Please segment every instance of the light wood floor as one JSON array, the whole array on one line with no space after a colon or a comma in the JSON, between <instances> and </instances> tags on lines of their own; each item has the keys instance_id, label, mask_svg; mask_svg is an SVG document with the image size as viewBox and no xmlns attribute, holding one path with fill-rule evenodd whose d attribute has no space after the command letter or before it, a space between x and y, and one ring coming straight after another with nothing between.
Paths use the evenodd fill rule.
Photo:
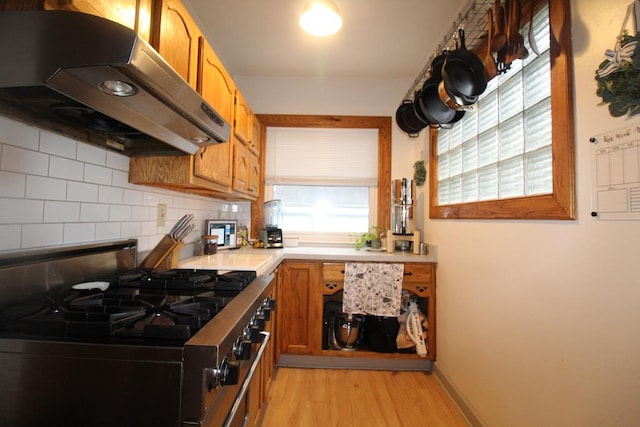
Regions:
<instances>
[{"instance_id":1,"label":"light wood floor","mask_svg":"<svg viewBox=\"0 0 640 427\"><path fill-rule=\"evenodd\" d=\"M318 369L278 368L272 384L263 420L262 427L327 427L332 426L349 427L385 427L468 426L467 422L433 375L423 372L410 372Z\"/></svg>"}]
</instances>

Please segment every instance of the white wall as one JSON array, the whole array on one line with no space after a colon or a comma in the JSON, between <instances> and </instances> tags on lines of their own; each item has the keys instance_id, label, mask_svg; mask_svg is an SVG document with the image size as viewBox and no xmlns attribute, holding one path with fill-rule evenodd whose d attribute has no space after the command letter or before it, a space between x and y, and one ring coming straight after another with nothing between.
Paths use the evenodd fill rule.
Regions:
<instances>
[{"instance_id":1,"label":"white wall","mask_svg":"<svg viewBox=\"0 0 640 427\"><path fill-rule=\"evenodd\" d=\"M137 238L140 256L153 247L178 219L187 213L194 213L196 228L185 240L186 244L181 253L182 258L193 255L193 243L201 234L205 219L237 219L241 225L249 225L250 204L246 202L234 203L128 183L129 158L119 154L29 126L0 116L0 251L6 251L131 238ZM167 218L165 227L157 226L157 206L162 203L167 205Z\"/></svg>"},{"instance_id":2,"label":"white wall","mask_svg":"<svg viewBox=\"0 0 640 427\"><path fill-rule=\"evenodd\" d=\"M591 173L589 136L637 123L640 119L612 118L595 93L595 70L603 59L603 51L614 46L629 0L572 0L575 67L575 98L578 216L577 221L492 221L426 220L425 229L428 241L439 246L438 285L438 367L467 401L481 421L490 426L640 426L640 333L640 277L637 260L640 225L638 221L599 221L591 218Z\"/></svg>"},{"instance_id":3,"label":"white wall","mask_svg":"<svg viewBox=\"0 0 640 427\"><path fill-rule=\"evenodd\" d=\"M603 59L604 50L613 46L629 0L573 0L573 34L575 58L576 128L578 219L574 221L515 221L425 220L422 230L429 242L438 246L438 368L452 383L481 423L491 426L640 426L640 332L640 277L637 265L637 243L640 239L640 222L597 221L590 217L590 155L588 139L591 135L625 126L640 119L611 118L595 94L594 70ZM234 77L258 113L392 115L411 81L299 81ZM393 124L393 178L413 175L412 165L422 151L427 152L425 137L410 141ZM422 192L418 214L427 217L427 194Z\"/></svg>"}]
</instances>

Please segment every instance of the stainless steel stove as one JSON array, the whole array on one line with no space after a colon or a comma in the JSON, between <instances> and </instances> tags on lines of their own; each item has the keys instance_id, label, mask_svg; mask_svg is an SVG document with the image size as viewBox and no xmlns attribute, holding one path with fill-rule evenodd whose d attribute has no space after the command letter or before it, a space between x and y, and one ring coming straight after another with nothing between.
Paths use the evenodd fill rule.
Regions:
<instances>
[{"instance_id":1,"label":"stainless steel stove","mask_svg":"<svg viewBox=\"0 0 640 427\"><path fill-rule=\"evenodd\" d=\"M244 390L270 336L262 330L275 306L271 296L273 276L258 276L252 271L179 270L159 271L136 269L136 240L128 240L114 243L29 252L0 256L0 426L76 425L107 426L216 426L241 424L246 404Z\"/></svg>"}]
</instances>

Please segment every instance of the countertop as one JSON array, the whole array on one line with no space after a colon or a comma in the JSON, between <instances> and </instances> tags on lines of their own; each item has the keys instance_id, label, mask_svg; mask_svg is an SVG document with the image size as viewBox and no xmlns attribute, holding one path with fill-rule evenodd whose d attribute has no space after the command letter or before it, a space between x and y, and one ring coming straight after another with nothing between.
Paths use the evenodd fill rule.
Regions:
<instances>
[{"instance_id":1,"label":"countertop","mask_svg":"<svg viewBox=\"0 0 640 427\"><path fill-rule=\"evenodd\" d=\"M214 255L195 256L181 260L179 266L181 268L228 270L247 270L256 271L258 275L266 274L270 272L285 259L308 260L347 261L352 260L364 262L437 262L437 247L428 244L428 255L415 255L410 252L397 251L389 253L385 251L374 251L363 249L358 251L350 247L307 246L291 247L280 249L258 249L247 246L233 250L220 250Z\"/></svg>"}]
</instances>

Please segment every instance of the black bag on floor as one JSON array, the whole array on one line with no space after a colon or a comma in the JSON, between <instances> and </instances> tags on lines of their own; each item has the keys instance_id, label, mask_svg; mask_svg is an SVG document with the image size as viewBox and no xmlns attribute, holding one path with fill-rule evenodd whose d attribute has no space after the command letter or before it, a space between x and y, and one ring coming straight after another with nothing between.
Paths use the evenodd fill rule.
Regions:
<instances>
[{"instance_id":1,"label":"black bag on floor","mask_svg":"<svg viewBox=\"0 0 640 427\"><path fill-rule=\"evenodd\" d=\"M399 323L396 317L365 316L365 327L364 331L366 343L372 351L384 353L397 352L396 339L399 328Z\"/></svg>"}]
</instances>

